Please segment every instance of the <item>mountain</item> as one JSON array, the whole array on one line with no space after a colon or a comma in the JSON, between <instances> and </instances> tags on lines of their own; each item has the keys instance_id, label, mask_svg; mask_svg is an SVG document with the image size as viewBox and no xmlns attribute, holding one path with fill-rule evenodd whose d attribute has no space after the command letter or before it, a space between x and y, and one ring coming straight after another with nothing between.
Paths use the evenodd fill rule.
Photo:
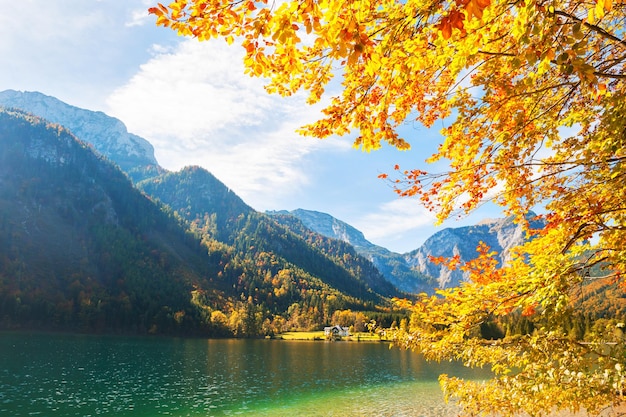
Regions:
<instances>
[{"instance_id":1,"label":"mountain","mask_svg":"<svg viewBox=\"0 0 626 417\"><path fill-rule=\"evenodd\" d=\"M401 318L391 307L389 298L458 284L465 278L458 272L450 273L430 263L427 256L459 256L465 261L475 257L479 240L500 253L503 264L511 248L523 240L522 230L509 219L488 220L474 226L445 229L432 236L418 249L402 256L368 242L361 232L325 213L305 211L257 213L209 172L200 167L188 167L178 172L168 172L159 167L151 153L124 159L126 136L109 137L108 160L94 146L76 138L66 128L22 111L0 108L0 328L31 327L68 330L224 336L260 336L293 329L314 329L331 322L335 312L363 312L383 326ZM607 294L620 294L613 287L586 286L580 301L599 314L623 312L625 303L618 295L608 301ZM102 120L104 125L120 126L102 113L98 117L37 93L27 93L36 102L46 102L52 115L68 107L85 120ZM105 126L95 126L83 134L96 143L106 143L96 133L109 134ZM135 183L118 168L126 165Z\"/></svg>"},{"instance_id":2,"label":"mountain","mask_svg":"<svg viewBox=\"0 0 626 417\"><path fill-rule=\"evenodd\" d=\"M312 232L301 224L291 223L287 225L278 221L275 217L254 211L209 172L199 167L188 167L176 173L169 173L140 182L138 186L149 195L170 207L191 224L191 228L204 236L234 247L243 259L255 260L270 253L276 264L286 268L298 268L347 295L366 302L382 303L381 296L392 297L400 294L367 260L359 256L350 245L329 239Z\"/></svg>"},{"instance_id":3,"label":"mountain","mask_svg":"<svg viewBox=\"0 0 626 417\"><path fill-rule=\"evenodd\" d=\"M357 252L371 261L387 280L404 292L413 293L425 292L432 293L435 288L443 288L458 285L465 277L461 271L449 271L445 267L431 263L428 256L443 257L452 257L458 254L463 262L476 258L476 247L482 241L498 252L500 262L505 263L511 249L524 241L525 237L521 226L514 223L512 217L502 219L486 220L476 225L457 228L447 228L436 233L425 241L420 248L405 254L397 254L366 240L362 232L328 214L309 210L298 209L291 211L279 211L267 212L272 215L288 215L298 218L307 227L325 236L352 244ZM542 222L531 221L531 227L536 228L544 227ZM529 220L535 217L534 213L529 213Z\"/></svg>"},{"instance_id":4,"label":"mountain","mask_svg":"<svg viewBox=\"0 0 626 417\"><path fill-rule=\"evenodd\" d=\"M370 262L356 254L351 246L324 238L301 227L290 230L265 214L257 213L207 171L197 167L188 167L178 172L152 171L149 179L135 178L135 184L90 145L77 139L61 126L17 110L3 110L4 114L19 118L24 127L14 128L10 117L2 121L7 149L3 156L20 175L10 171L0 183L0 193L6 193L3 226L13 239L0 253L7 261L0 265L0 273L6 274L0 285L11 311L37 311L31 315L0 313L0 326L27 325L109 331L120 327L120 331L193 332L216 335L254 336L290 329L312 329L327 324L336 310L368 311L371 318L383 324L390 305L388 298L400 294L376 269ZM35 245L32 231L15 226L26 220L16 215L32 205L38 213L64 213L60 218L45 214L47 228L38 225ZM52 151L55 132L62 132L67 142L83 150L80 158L68 159L65 154ZM130 290L120 290L119 285L128 284L130 275L139 287L133 287L133 294L151 294L131 299L129 308L120 306L118 298L125 300ZM10 145L37 136L28 130L45 131L37 142L19 147L15 156ZM48 320L41 303L50 311L67 310L63 319ZM43 200L16 205L26 198L21 192L45 196ZM116 319L119 309L131 316L150 317L138 323L130 318ZM90 161L92 171L109 173L103 177L86 174L83 159ZM91 186L105 189L112 181L117 184L101 195L91 190ZM167 225L169 236L151 229L154 225ZM87 305L98 305L97 313L83 314ZM38 294L34 299L25 297L26 287ZM98 294L88 302L79 297L88 293ZM20 265L29 265L29 274L24 275ZM90 196L70 193L78 188ZM14 281L16 269L20 271L18 285ZM124 216L110 205L123 207ZM22 184L35 184L35 192ZM101 217L90 220L93 214L102 212ZM61 171L46 165L66 167ZM47 270L55 275L49 279ZM82 321L78 317L93 317Z\"/></svg>"},{"instance_id":5,"label":"mountain","mask_svg":"<svg viewBox=\"0 0 626 417\"><path fill-rule=\"evenodd\" d=\"M512 248L524 242L525 235L521 225L515 223L512 216L503 219L485 220L477 225L455 228L446 228L436 233L426 240L420 248L405 255L408 264L422 273L435 278L437 282L437 287L442 288L456 286L463 280L467 278L467 273L458 270L452 271L443 266L434 264L429 260L429 256L449 258L459 254L462 263L477 257L476 249L479 243L483 242L498 253L498 258L501 264L505 264ZM536 215L532 212L527 215L532 229L538 229L543 227L543 222L535 220Z\"/></svg>"},{"instance_id":6,"label":"mountain","mask_svg":"<svg viewBox=\"0 0 626 417\"><path fill-rule=\"evenodd\" d=\"M152 147L146 140L128 133L122 122L101 112L94 112L74 107L54 98L35 92L19 92L8 90L0 93L0 104L22 109L67 127L82 140L91 144L100 152L119 165L147 193L153 195L159 190L168 189L167 196L155 195L165 204L172 207L182 217L189 221L196 221L195 216L218 218L220 222L225 219L229 210L233 213L243 213L247 216L263 217L259 214L253 214L252 209L227 188L222 183L207 172L200 178L195 178L193 188L183 182L191 180L185 173L169 173L158 165L155 159ZM375 269L372 265L352 266L353 274L368 271L365 280L372 286L368 289L383 295L398 295L397 290L384 279L390 276L394 276L392 283L401 282L403 278L395 278L408 271L401 271L401 264L395 258L389 262L376 263L378 259L386 259L385 255L368 258L378 267L396 271L394 275L383 276L371 271ZM221 235L211 236L218 241L228 241L226 224L215 225L214 231L220 230ZM361 234L360 239L349 243L359 247L360 243L371 246L371 252L387 251L382 248L375 247L365 240ZM418 288L414 285L405 285L404 289L410 292ZM145 181L156 177L160 186L155 187L155 182ZM359 264L358 254L348 256ZM414 273L408 270L409 279L404 281L412 281ZM310 242L316 240L309 237L300 236ZM352 228L349 233L361 233ZM344 247L341 251L354 251ZM233 205L229 208L223 205L227 203ZM192 170L198 175L201 170ZM264 218L262 222L270 221Z\"/></svg>"},{"instance_id":7,"label":"mountain","mask_svg":"<svg viewBox=\"0 0 626 417\"><path fill-rule=\"evenodd\" d=\"M96 150L113 161L135 181L164 172L155 159L153 146L143 138L128 132L126 127L120 120L111 117L102 112L94 112L69 105L53 97L36 92L20 92L12 90L0 91L0 106L20 109L65 127L82 140L93 145Z\"/></svg>"},{"instance_id":8,"label":"mountain","mask_svg":"<svg viewBox=\"0 0 626 417\"><path fill-rule=\"evenodd\" d=\"M455 285L465 279L460 272L451 273L429 262L428 256L459 256L463 262L476 256L475 248L481 240L500 253L500 262L505 263L510 249L524 240L523 232L510 218L486 221L474 226L445 229L430 237L419 249L406 254L393 253L366 240L361 232L327 214L309 211L257 213L204 168L190 167L171 173L158 166L148 141L128 133L122 123L101 113L78 109L42 94L5 91L0 96L13 109L0 108L0 328L29 327L69 330L221 336L260 336L287 330L317 328L332 321L334 313L363 312L383 326L402 317L394 311L388 298ZM623 314L626 305L619 289L597 282L581 290L579 303L598 317L608 313ZM72 130L20 110L17 106L48 114L73 126ZM531 222L534 228L544 227L540 222Z\"/></svg>"},{"instance_id":9,"label":"mountain","mask_svg":"<svg viewBox=\"0 0 626 417\"><path fill-rule=\"evenodd\" d=\"M222 280L210 279L219 275L221 267L214 259L222 258L223 252L213 256L181 226L180 221L160 208L133 186L128 177L109 161L94 152L90 146L78 140L65 128L21 111L0 109L0 263L0 326L111 332L210 334L210 324L203 316L204 308L193 301L193 291L202 291L215 308L223 308L228 295L223 291L231 289Z\"/></svg>"},{"instance_id":10,"label":"mountain","mask_svg":"<svg viewBox=\"0 0 626 417\"><path fill-rule=\"evenodd\" d=\"M407 263L404 256L390 251L374 244L365 239L363 233L352 226L326 213L301 209L291 211L269 211L268 214L276 216L281 215L289 215L298 219L308 228L327 237L345 242L353 246L358 254L366 258L382 273L386 280L402 291L408 293L433 292L435 281L430 277L417 270Z\"/></svg>"},{"instance_id":11,"label":"mountain","mask_svg":"<svg viewBox=\"0 0 626 417\"><path fill-rule=\"evenodd\" d=\"M238 254L248 249L247 244L242 242L262 236L267 241L253 245L255 249L262 247L286 264L298 266L348 296L360 298L371 293L387 297L397 295L395 287L406 293L431 292L437 287L456 285L464 278L459 271L450 272L429 262L429 255L447 257L459 254L464 261L474 257L477 244L482 240L505 257L509 248L523 241L522 231L508 219L489 221L470 227L445 229L432 236L418 250L405 254L398 254L369 242L359 230L327 214L301 209L288 212L257 213L207 171L197 167L189 167L177 173L170 173L159 166L155 159L152 147L146 140L128 133L123 123L102 113L80 109L39 93L24 93L8 90L0 94L0 103L22 108L66 125L78 136L123 168L142 190L173 210L202 239L220 243L235 251L240 259L253 258L257 252ZM314 235L311 231L344 244L332 243ZM320 269L330 258L332 266ZM314 249L315 255L301 256ZM341 272L328 273L338 266Z\"/></svg>"}]
</instances>

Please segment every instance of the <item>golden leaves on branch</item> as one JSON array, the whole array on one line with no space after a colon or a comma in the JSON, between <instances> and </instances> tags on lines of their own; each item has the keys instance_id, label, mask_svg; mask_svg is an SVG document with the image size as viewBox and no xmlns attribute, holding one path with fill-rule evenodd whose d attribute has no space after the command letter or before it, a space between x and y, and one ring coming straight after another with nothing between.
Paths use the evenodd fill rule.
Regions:
<instances>
[{"instance_id":1,"label":"golden leaves on branch","mask_svg":"<svg viewBox=\"0 0 626 417\"><path fill-rule=\"evenodd\" d=\"M482 19L484 10L491 4L491 0L456 0L456 8L451 9L448 13L443 16L436 28L441 31L443 38L447 41L452 35L453 29L458 29L462 37L466 35L465 21L473 18Z\"/></svg>"},{"instance_id":2,"label":"golden leaves on branch","mask_svg":"<svg viewBox=\"0 0 626 417\"><path fill-rule=\"evenodd\" d=\"M404 342L434 360L460 360L471 366L490 365L501 378L490 381L483 390L450 378L446 382L470 412L482 404L510 416L523 409L536 416L556 406L596 408L610 397L616 377L615 366L626 356L623 340L608 348L600 332L590 335L585 343L563 334L562 323L574 314L569 295L586 279L580 269L603 266L608 279L622 279L626 269L626 142L625 138L626 114L626 5L623 0L550 1L456 0L288 0L280 3L246 0L180 0L150 8L158 24L203 41L216 37L243 46L245 73L267 79L267 91L287 96L301 90L309 91L308 103L320 102L334 76L340 79L341 90L329 99L320 119L298 130L301 134L322 138L356 132L354 146L370 152L386 144L405 151L420 133L401 128L407 122L439 127L442 142L428 162L445 166L440 173L394 167L392 174L380 174L400 196L415 196L442 221L456 213L468 213L490 200L523 224L532 240L515 250L504 266L498 263L492 250L481 244L476 259L462 264L458 258L437 261L464 271L469 279L460 288L443 290L404 306L414 313ZM497 320L518 315L534 326L533 331L489 341L480 337L481 329ZM537 233L528 229L527 212L539 205L547 226ZM579 392L594 393L581 401Z\"/></svg>"}]
</instances>

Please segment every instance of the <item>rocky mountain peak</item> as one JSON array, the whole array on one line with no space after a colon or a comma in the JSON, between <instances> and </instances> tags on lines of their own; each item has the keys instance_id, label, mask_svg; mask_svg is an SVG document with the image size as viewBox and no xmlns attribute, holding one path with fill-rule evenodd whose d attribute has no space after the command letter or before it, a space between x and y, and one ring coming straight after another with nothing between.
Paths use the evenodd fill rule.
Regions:
<instances>
[{"instance_id":1,"label":"rocky mountain peak","mask_svg":"<svg viewBox=\"0 0 626 417\"><path fill-rule=\"evenodd\" d=\"M497 256L501 264L506 264L512 248L524 242L526 237L521 225L515 223L513 217L484 220L475 225L457 228L447 228L436 233L426 240L420 248L405 255L405 259L409 265L423 273L436 279L438 288L457 286L462 281L466 279L468 274L458 270L452 271L441 265L436 265L429 260L430 256L447 258L459 255L462 262L466 262L477 257L476 249L481 241L499 254ZM531 212L527 216L533 228L541 228L543 223L533 220L535 214Z\"/></svg>"},{"instance_id":2,"label":"rocky mountain peak","mask_svg":"<svg viewBox=\"0 0 626 417\"><path fill-rule=\"evenodd\" d=\"M286 214L290 214L300 219L306 227L328 237L343 241L350 244L356 248L370 248L376 246L364 238L363 233L352 226L326 213L311 210L297 209L290 212L283 212Z\"/></svg>"},{"instance_id":3,"label":"rocky mountain peak","mask_svg":"<svg viewBox=\"0 0 626 417\"><path fill-rule=\"evenodd\" d=\"M67 128L78 138L93 145L96 150L118 164L125 172L152 167L159 167L154 154L154 148L149 142L142 138L129 132L123 122L104 113L87 110L69 105L53 97L37 92L23 92L10 90L0 92L0 106L21 109Z\"/></svg>"}]
</instances>

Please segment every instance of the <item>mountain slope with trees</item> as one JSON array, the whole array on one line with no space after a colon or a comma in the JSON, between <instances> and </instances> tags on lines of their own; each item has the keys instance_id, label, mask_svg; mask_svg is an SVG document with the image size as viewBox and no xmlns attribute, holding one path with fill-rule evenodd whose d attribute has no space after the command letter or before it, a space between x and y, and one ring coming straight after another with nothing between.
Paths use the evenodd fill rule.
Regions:
<instances>
[{"instance_id":1,"label":"mountain slope with trees","mask_svg":"<svg viewBox=\"0 0 626 417\"><path fill-rule=\"evenodd\" d=\"M365 259L358 257L350 247L306 232L309 240L252 209L204 169L192 167L142 182L142 188L159 197L160 203L136 189L124 173L62 127L18 110L2 110L0 122L0 231L3 237L0 248L0 326L113 332L188 334L252 337L286 330L318 328L328 323L337 310L367 311L382 323L391 305L386 297L399 294Z\"/></svg>"},{"instance_id":2,"label":"mountain slope with trees","mask_svg":"<svg viewBox=\"0 0 626 417\"><path fill-rule=\"evenodd\" d=\"M306 227L325 236L345 242L353 246L357 253L369 260L387 280L399 289L408 293L433 292L437 282L432 277L416 268L407 261L406 255L392 252L385 248L376 245L368 241L361 232L350 225L325 213L302 209L297 209L290 211L275 211L267 213L279 218L288 215L298 218Z\"/></svg>"},{"instance_id":3,"label":"mountain slope with trees","mask_svg":"<svg viewBox=\"0 0 626 417\"><path fill-rule=\"evenodd\" d=\"M217 277L219 268L209 257L198 241L181 227L181 222L166 213L135 188L125 174L63 128L31 115L12 110L0 110L0 232L2 237L0 251L0 321L4 327L36 327L96 331L172 333L200 333L207 330L198 308L191 303L190 294L194 288L205 288L215 300L224 298L219 283L208 284L208 277Z\"/></svg>"},{"instance_id":4,"label":"mountain slope with trees","mask_svg":"<svg viewBox=\"0 0 626 417\"><path fill-rule=\"evenodd\" d=\"M355 303L349 308L364 309L374 309L376 305L385 305L384 297L391 297L401 294L376 269L371 263L357 254L352 247L342 242L326 238L306 228L299 222L286 225L276 221L273 217L253 210L206 170L198 167L188 167L176 173L169 173L141 182L137 185L148 194L170 207L189 222L191 229L204 239L215 240L234 248L237 257L243 262L263 266L254 274L263 278L281 271L304 271L308 276L306 286L314 286L321 290L329 286L356 300L362 300L363 304ZM268 282L258 282L251 276L249 285L264 295L268 288ZM316 310L321 312L325 303L325 294L320 300ZM293 294L288 297L294 302L300 298ZM268 258L273 266L267 271ZM276 294L269 299L276 301ZM264 301L257 296L257 302Z\"/></svg>"}]
</instances>

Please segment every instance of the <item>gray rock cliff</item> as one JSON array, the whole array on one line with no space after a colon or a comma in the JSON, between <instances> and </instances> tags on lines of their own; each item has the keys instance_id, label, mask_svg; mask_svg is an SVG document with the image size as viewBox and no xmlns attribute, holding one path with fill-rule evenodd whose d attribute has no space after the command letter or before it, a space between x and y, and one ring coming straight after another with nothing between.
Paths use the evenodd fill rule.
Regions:
<instances>
[{"instance_id":1,"label":"gray rock cliff","mask_svg":"<svg viewBox=\"0 0 626 417\"><path fill-rule=\"evenodd\" d=\"M305 226L312 230L325 236L351 244L360 255L365 257L372 262L384 277L395 286L402 291L410 293L431 292L435 284L433 280L408 264L403 255L394 252L370 242L364 237L363 233L352 226L326 213L301 209L290 211L271 212L267 214L290 214L300 219Z\"/></svg>"},{"instance_id":2,"label":"gray rock cliff","mask_svg":"<svg viewBox=\"0 0 626 417\"><path fill-rule=\"evenodd\" d=\"M459 255L462 262L466 262L477 257L476 249L481 241L498 253L497 257L501 265L506 264L512 248L524 242L526 237L521 225L514 223L512 216L503 219L485 220L476 225L457 228L447 228L436 233L425 241L420 248L405 255L406 262L413 268L427 275L436 279L438 288L443 288L460 285L458 284L468 278L468 274L458 270L452 271L443 266L432 263L429 258L430 256L447 258ZM531 228L541 228L543 223L533 220L535 213L529 213L528 217L531 221Z\"/></svg>"},{"instance_id":3,"label":"gray rock cliff","mask_svg":"<svg viewBox=\"0 0 626 417\"><path fill-rule=\"evenodd\" d=\"M37 92L21 92L12 90L0 91L0 106L20 109L38 116L67 128L77 137L90 144L99 152L117 164L135 180L142 179L146 175L137 173L156 170L161 171L154 154L154 148L147 140L128 132L126 126L118 119L111 117L100 111L96 112L75 107L65 103L53 97Z\"/></svg>"}]
</instances>

